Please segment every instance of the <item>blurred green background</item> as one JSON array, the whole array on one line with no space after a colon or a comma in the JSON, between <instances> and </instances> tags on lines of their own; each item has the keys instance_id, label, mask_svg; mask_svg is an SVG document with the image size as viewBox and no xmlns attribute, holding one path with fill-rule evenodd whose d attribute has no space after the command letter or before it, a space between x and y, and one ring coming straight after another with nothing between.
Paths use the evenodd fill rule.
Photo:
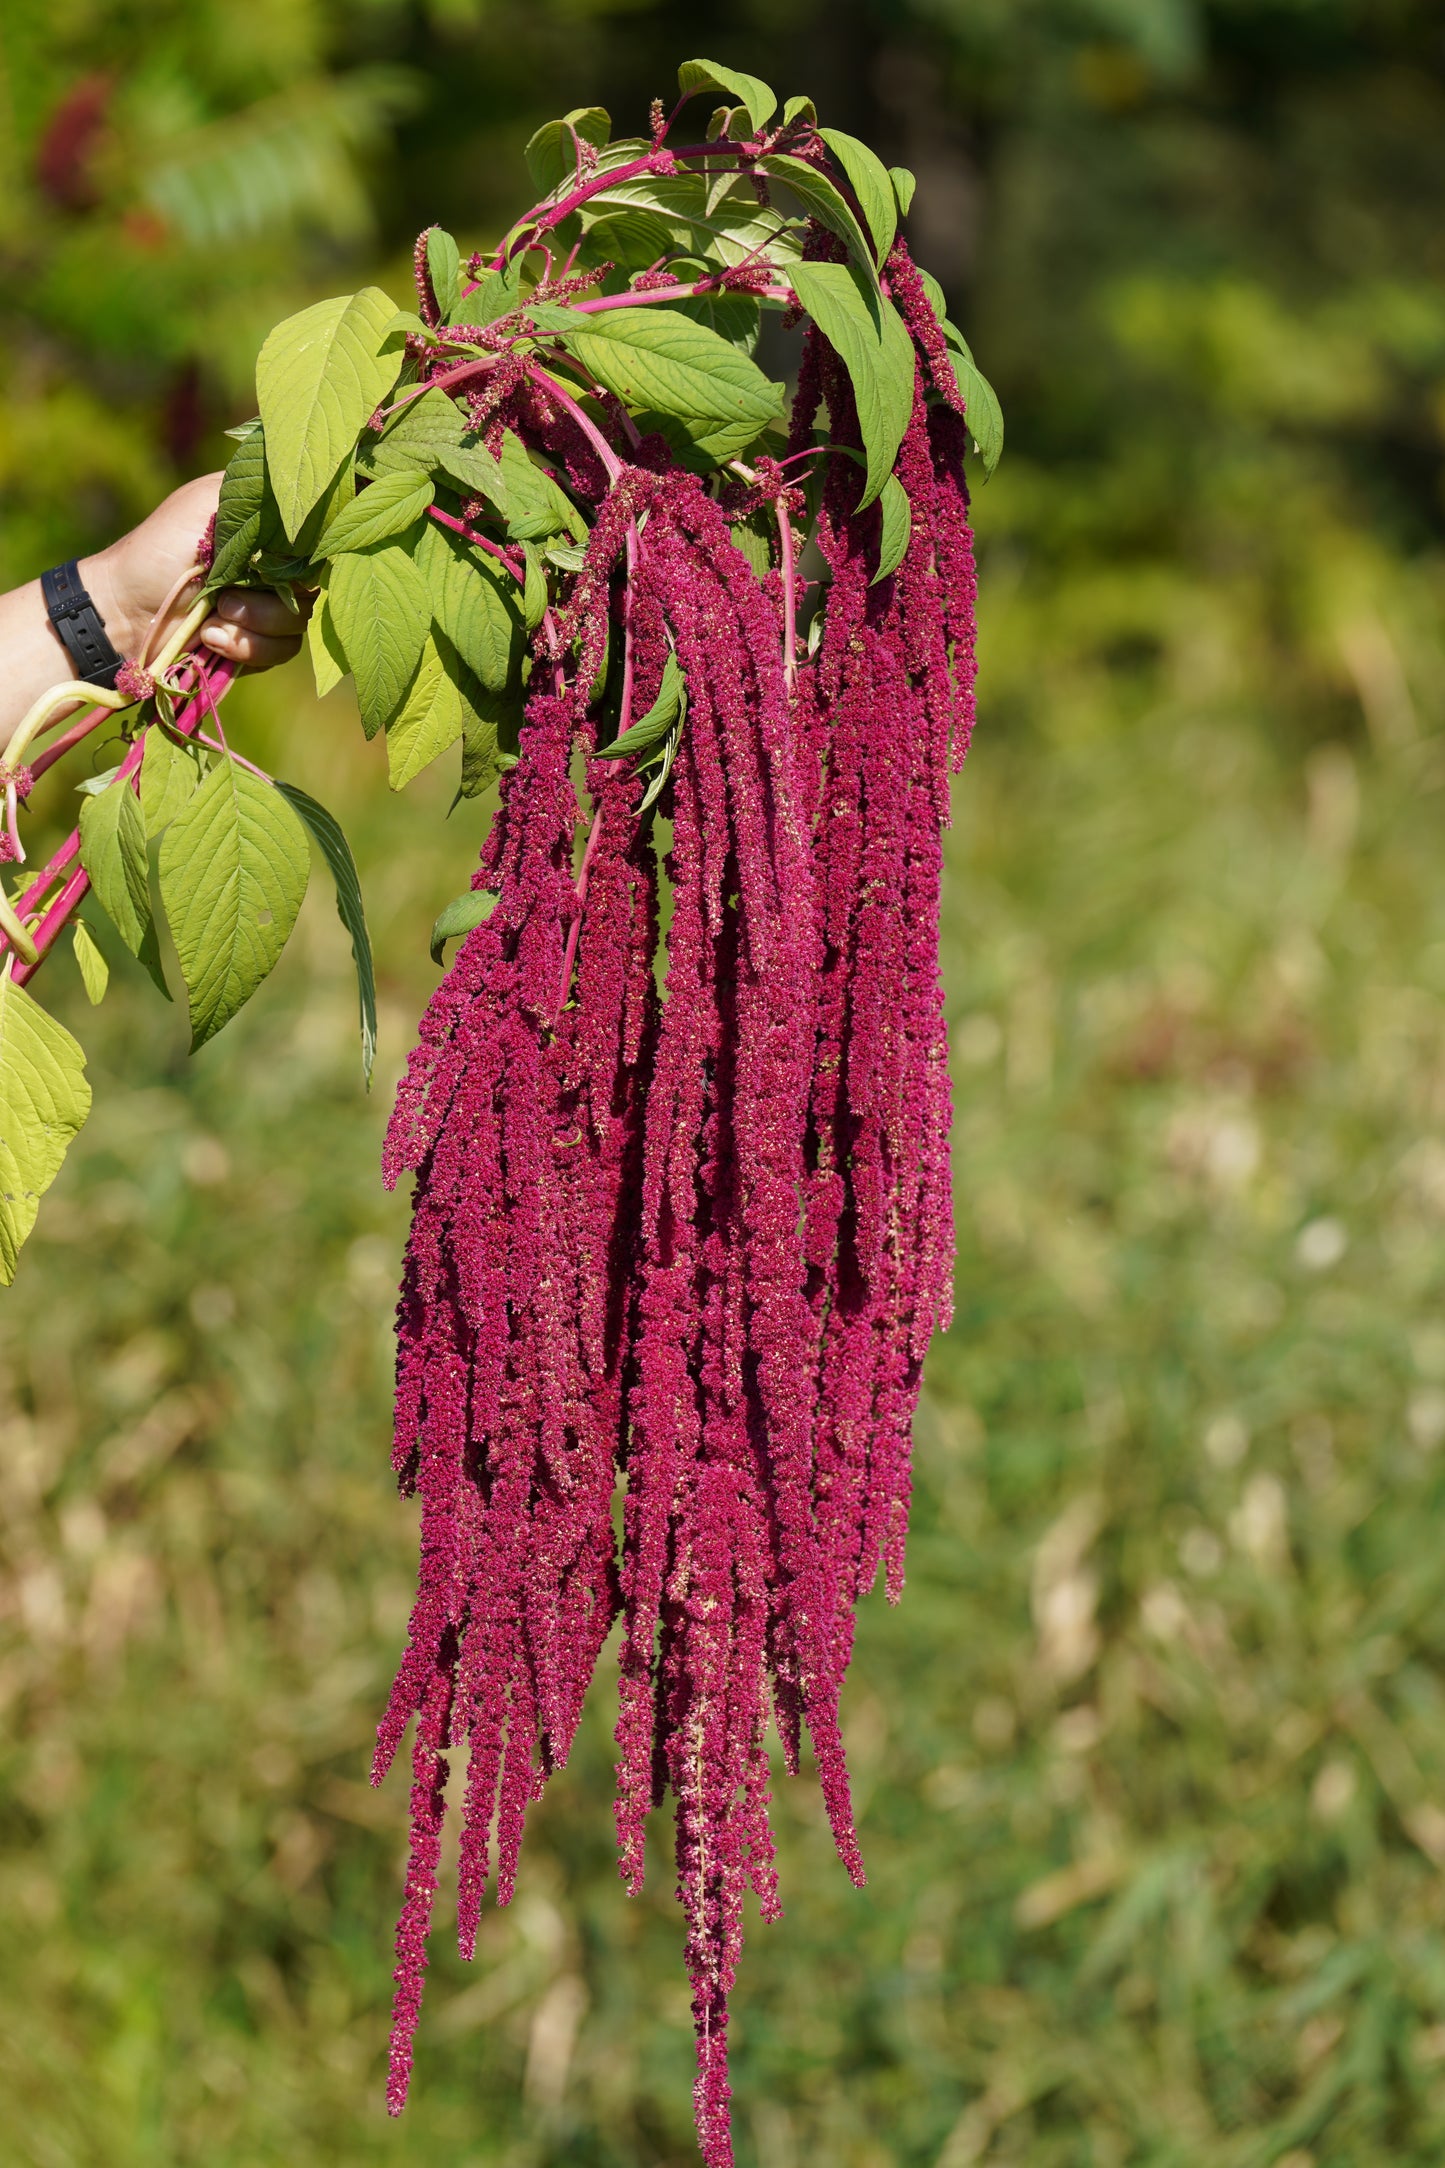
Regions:
<instances>
[{"instance_id":1,"label":"blurred green background","mask_svg":"<svg viewBox=\"0 0 1445 2168\"><path fill-rule=\"evenodd\" d=\"M1445 639L1445 34L1429 0L413 0L6 0L0 62L0 580L107 541L183 475L221 463L262 333L285 310L375 275L402 298L411 237L433 217L480 244L525 202L520 147L540 118L596 99L628 130L695 51L758 71L919 173L915 250L941 277L1009 416L1005 463L980 501L982 714L952 833L945 952L957 1095L958 1323L935 1353L918 1429L919 1505L903 1607L867 1603L845 1706L872 1882L856 1895L831 1858L814 1786L778 1781L786 1923L752 1933L736 2002L737 2135L745 2167L1356 2168L1445 2157ZM9 2158L30 2168L681 2167L692 2160L689 2027L664 1830L648 1895L629 1903L610 1864L610 1682L530 1832L516 1904L489 1917L474 1968L445 1953L445 1899L411 2109L392 2127L381 2108L391 1925L401 1875L404 1783L367 1791L367 1743L405 1627L415 1529L388 1475L389 1313L406 1210L376 1175L390 1091L430 984L426 929L472 865L486 804L443 821L450 775L393 802L340 694L318 708L301 665L237 692L240 739L337 809L357 839L383 980L380 1088L361 1092L347 947L321 876L274 983L201 1058L125 957L97 1013L60 957L45 988L89 1050L96 1106L0 1309L0 2083ZM73 779L60 772L45 817L69 825Z\"/></svg>"}]
</instances>

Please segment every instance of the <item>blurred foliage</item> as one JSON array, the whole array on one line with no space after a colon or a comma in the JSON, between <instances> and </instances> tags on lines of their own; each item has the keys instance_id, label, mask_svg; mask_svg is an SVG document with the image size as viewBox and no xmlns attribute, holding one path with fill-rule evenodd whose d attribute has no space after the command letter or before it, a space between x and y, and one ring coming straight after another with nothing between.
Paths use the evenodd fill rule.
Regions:
<instances>
[{"instance_id":1,"label":"blurred foliage","mask_svg":"<svg viewBox=\"0 0 1445 2168\"><path fill-rule=\"evenodd\" d=\"M401 278L412 233L433 216L480 241L518 204L520 145L539 118L597 97L631 125L693 50L756 69L919 172L915 235L1005 400L1010 450L981 502L984 703L953 836L946 953L958 1099L959 1311L920 1415L918 1521L904 1606L865 1605L848 1702L871 1887L846 1887L808 1782L778 1781L786 1923L751 1935L737 2001L738 2138L746 2166L1353 2168L1438 2162L1445 2145L1445 1583L1433 1526L1445 1496L1445 950L1441 444L1445 404L1445 49L1425 0L756 0L741 6L437 0L429 7L10 0L0 58L0 548L9 580L106 538L184 472L219 462L260 330L306 295ZM413 2107L392 2127L380 2107L391 1918L402 1863L403 1788L365 1789L367 1742L405 1622L414 1534L386 1476L389 1309L405 1213L374 1172L389 1092L427 986L426 929L470 868L485 804L442 824L443 778L393 802L338 698L318 709L298 669L235 695L236 732L337 809L357 838L382 971L382 1075L370 1103L356 1089L347 943L319 887L268 995L193 1064L125 957L93 1017L64 958L49 990L90 1049L97 1104L0 1316L0 1693L7 1711L0 1860L0 2075L24 2168L675 2165L691 2160L689 2026L663 1836L648 1896L629 1904L610 1866L610 1692L533 1825L514 1907L492 1915L474 1968L438 1950Z\"/></svg>"}]
</instances>

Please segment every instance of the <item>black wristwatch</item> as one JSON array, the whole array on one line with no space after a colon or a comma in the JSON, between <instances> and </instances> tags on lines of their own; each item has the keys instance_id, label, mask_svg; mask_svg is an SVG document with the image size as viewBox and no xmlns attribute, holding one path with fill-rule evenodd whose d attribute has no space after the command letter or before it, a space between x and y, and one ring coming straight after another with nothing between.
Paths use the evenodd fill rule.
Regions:
<instances>
[{"instance_id":1,"label":"black wristwatch","mask_svg":"<svg viewBox=\"0 0 1445 2168\"><path fill-rule=\"evenodd\" d=\"M80 579L77 561L73 559L42 574L41 587L51 625L75 664L80 682L112 689L124 660L107 635L104 622Z\"/></svg>"}]
</instances>

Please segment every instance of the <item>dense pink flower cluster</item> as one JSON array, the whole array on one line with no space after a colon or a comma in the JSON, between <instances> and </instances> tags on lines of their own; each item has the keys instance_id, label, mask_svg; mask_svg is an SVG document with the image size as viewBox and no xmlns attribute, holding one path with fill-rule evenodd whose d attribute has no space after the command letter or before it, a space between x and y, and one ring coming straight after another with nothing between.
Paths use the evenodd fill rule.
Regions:
<instances>
[{"instance_id":1,"label":"dense pink flower cluster","mask_svg":"<svg viewBox=\"0 0 1445 2168\"><path fill-rule=\"evenodd\" d=\"M498 1899L510 1896L526 1807L567 1755L599 1648L622 1616L616 1824L624 1879L641 1884L646 1816L671 1793L698 2049L697 2122L707 2168L731 2163L726 2027L749 1887L769 1919L780 1912L769 1828L769 1714L794 1771L807 1730L840 1856L862 1882L838 1713L857 1600L884 1564L890 1596L901 1587L912 1416L925 1346L950 1305L949 1093L937 958L940 851L949 777L972 731L973 580L959 415L925 397L926 343L897 471L913 507L912 539L895 574L877 582L880 511L858 509L857 423L843 367L815 329L809 333L793 435L804 446L825 398L833 437L818 534L830 571L821 644L789 685L780 577L760 581L730 538L729 515L751 507L675 467L656 438L609 459L537 385L516 380L488 410L550 453L598 512L568 603L541 633L521 749L473 884L498 899L433 997L398 1097L387 1144L386 1179L416 1173L415 1215L398 1315L397 1474L421 1499L422 1563L408 1646L378 1738L378 1782L413 1722L412 1852L398 1937L390 2106L405 2099L436 1879L449 1752L467 1752L458 1907L462 1951L471 1953L495 1835ZM662 800L672 842L660 863L642 776L596 749L652 706L671 658L686 681L686 708ZM573 872L580 815L568 764L582 750L593 824L580 879ZM611 626L613 698L605 725L592 705ZM660 878L671 892L662 994L657 989ZM900 252L888 266L912 321L916 278ZM611 1509L617 1474L626 1486L619 1557ZM771 502L785 486L772 464L758 486Z\"/></svg>"}]
</instances>

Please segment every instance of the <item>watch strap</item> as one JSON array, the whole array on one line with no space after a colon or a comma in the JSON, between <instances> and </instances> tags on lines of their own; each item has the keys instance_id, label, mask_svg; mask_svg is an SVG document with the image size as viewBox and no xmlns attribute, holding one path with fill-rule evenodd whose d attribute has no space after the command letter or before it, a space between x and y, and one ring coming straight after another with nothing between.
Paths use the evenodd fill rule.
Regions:
<instances>
[{"instance_id":1,"label":"watch strap","mask_svg":"<svg viewBox=\"0 0 1445 2168\"><path fill-rule=\"evenodd\" d=\"M42 592L50 622L74 664L80 681L112 689L123 660L106 633L104 622L80 577L77 561L72 559L41 574Z\"/></svg>"}]
</instances>

